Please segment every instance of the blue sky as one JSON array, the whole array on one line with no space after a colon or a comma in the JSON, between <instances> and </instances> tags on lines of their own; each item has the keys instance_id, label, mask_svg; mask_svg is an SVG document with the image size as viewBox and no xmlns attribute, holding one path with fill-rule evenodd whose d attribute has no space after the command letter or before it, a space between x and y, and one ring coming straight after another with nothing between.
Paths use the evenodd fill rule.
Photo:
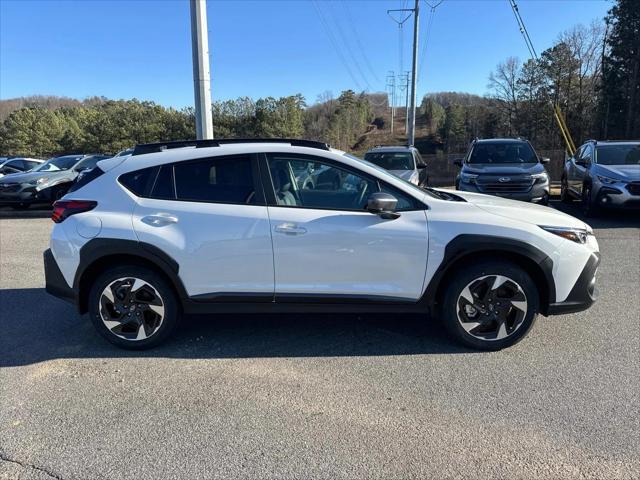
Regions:
<instances>
[{"instance_id":1,"label":"blue sky","mask_svg":"<svg viewBox=\"0 0 640 480\"><path fill-rule=\"evenodd\" d=\"M193 103L189 8L188 0L0 0L0 99L36 94L49 94L81 98L98 95L114 98L134 98L153 100L166 106L183 107ZM323 92L328 90L336 94L345 89L384 91L387 71L400 69L398 26L388 17L386 10L412 4L413 0L344 1L308 0L272 1L208 1L213 99L278 96L302 93L310 104ZM526 59L528 54L507 0L445 0L435 11L425 57L421 41L420 62L424 62L418 84L418 95L434 91L460 91L485 94L488 75L498 62L510 56ZM612 3L604 0L519 0L520 10L538 52L550 46L560 33L576 23L586 24L605 15ZM409 69L412 28L411 19L404 27L404 69ZM424 41L430 13L428 5L421 0L421 34ZM350 65L351 76L340 56Z\"/></svg>"}]
</instances>

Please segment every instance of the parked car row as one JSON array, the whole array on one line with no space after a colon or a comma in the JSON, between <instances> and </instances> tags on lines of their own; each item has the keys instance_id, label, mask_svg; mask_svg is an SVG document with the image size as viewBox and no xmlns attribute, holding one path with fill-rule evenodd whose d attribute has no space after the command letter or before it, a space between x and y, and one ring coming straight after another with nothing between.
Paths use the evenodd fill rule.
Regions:
<instances>
[{"instance_id":1,"label":"parked car row","mask_svg":"<svg viewBox=\"0 0 640 480\"><path fill-rule=\"evenodd\" d=\"M563 202L581 201L584 214L588 216L607 208L640 209L640 141L603 141L589 140L577 150L576 154L565 161L561 181L561 198ZM454 163L461 169L455 179L455 188L460 191L479 193L547 205L549 201L551 184L545 165L549 163L549 159L539 156L529 141L518 138L496 138L492 139L477 139L472 142L464 158L456 159ZM379 146L367 151L364 159L411 183L423 187L428 184L428 170L418 151L414 147L398 146Z\"/></svg>"}]
</instances>

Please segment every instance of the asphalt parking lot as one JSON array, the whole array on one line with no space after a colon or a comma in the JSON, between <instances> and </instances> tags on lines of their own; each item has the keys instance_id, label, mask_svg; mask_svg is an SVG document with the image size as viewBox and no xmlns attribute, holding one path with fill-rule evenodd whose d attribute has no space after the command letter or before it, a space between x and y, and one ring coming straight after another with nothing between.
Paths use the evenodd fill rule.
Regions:
<instances>
[{"instance_id":1,"label":"asphalt parking lot","mask_svg":"<svg viewBox=\"0 0 640 480\"><path fill-rule=\"evenodd\" d=\"M72 307L45 294L42 258L52 223L47 218L0 218L0 479L293 478L557 478L640 479L640 221L622 214L592 221L603 255L598 280L601 298L588 312L549 318L540 317L527 339L507 351L479 354L451 343L437 324L414 316L232 316L188 319L173 340L153 351L138 353L124 352L104 342Z\"/></svg>"}]
</instances>

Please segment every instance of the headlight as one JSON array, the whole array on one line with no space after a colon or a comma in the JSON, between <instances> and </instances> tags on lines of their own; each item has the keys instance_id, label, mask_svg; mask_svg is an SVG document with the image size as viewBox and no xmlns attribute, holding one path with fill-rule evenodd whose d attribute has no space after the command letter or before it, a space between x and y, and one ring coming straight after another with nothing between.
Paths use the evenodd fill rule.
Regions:
<instances>
[{"instance_id":1,"label":"headlight","mask_svg":"<svg viewBox=\"0 0 640 480\"><path fill-rule=\"evenodd\" d=\"M597 175L598 180L603 183L606 184L614 184L620 182L620 180L618 179L613 178L600 175Z\"/></svg>"},{"instance_id":2,"label":"headlight","mask_svg":"<svg viewBox=\"0 0 640 480\"><path fill-rule=\"evenodd\" d=\"M42 177L35 180L33 180L28 182L29 185L40 185L44 183L48 180L46 177Z\"/></svg>"},{"instance_id":3,"label":"headlight","mask_svg":"<svg viewBox=\"0 0 640 480\"><path fill-rule=\"evenodd\" d=\"M534 179L534 183L544 183L548 182L549 178L547 173L545 172L541 172L543 173L533 174L532 177L533 181Z\"/></svg>"},{"instance_id":4,"label":"headlight","mask_svg":"<svg viewBox=\"0 0 640 480\"><path fill-rule=\"evenodd\" d=\"M588 235L594 234L590 227L587 229L571 228L565 227L543 226L539 226L544 230L564 238L571 241L582 244L586 243Z\"/></svg>"},{"instance_id":5,"label":"headlight","mask_svg":"<svg viewBox=\"0 0 640 480\"><path fill-rule=\"evenodd\" d=\"M478 175L476 174L462 173L461 172L460 179L463 183L468 183L473 184L478 177Z\"/></svg>"}]
</instances>

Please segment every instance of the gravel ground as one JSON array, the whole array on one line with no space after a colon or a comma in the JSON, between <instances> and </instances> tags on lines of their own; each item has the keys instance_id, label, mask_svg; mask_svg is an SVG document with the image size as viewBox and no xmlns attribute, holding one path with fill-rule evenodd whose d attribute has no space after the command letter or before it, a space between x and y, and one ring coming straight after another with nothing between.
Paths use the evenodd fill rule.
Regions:
<instances>
[{"instance_id":1,"label":"gravel ground","mask_svg":"<svg viewBox=\"0 0 640 480\"><path fill-rule=\"evenodd\" d=\"M549 318L540 317L528 338L513 348L497 353L476 353L451 344L438 325L416 316L373 315L364 317L341 315L226 316L189 319L172 340L152 352L128 353L105 343L72 307L45 294L41 255L47 244L51 221L37 218L0 219L0 479L317 478L573 478L640 479L640 325L640 222L624 214L593 222L603 255L598 281L602 297L588 312Z\"/></svg>"}]
</instances>

